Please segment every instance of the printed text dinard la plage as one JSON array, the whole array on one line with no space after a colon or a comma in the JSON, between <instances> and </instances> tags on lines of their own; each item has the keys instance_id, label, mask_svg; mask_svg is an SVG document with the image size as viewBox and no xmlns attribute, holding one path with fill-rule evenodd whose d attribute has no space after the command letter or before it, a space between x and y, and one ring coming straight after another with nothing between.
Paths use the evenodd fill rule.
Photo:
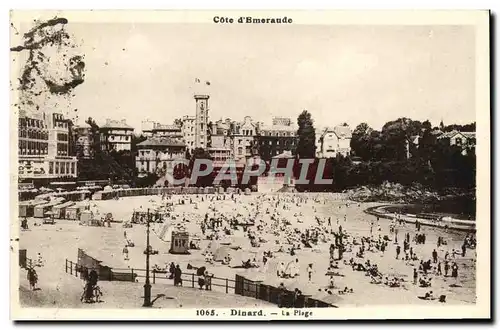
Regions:
<instances>
[{"instance_id":1,"label":"printed text dinard la plage","mask_svg":"<svg viewBox=\"0 0 500 330\"><path fill-rule=\"evenodd\" d=\"M213 23L230 24L236 23L243 24L289 24L293 23L292 18L284 17L278 17L258 18L249 16L236 18L231 17L217 16L213 16Z\"/></svg>"}]
</instances>

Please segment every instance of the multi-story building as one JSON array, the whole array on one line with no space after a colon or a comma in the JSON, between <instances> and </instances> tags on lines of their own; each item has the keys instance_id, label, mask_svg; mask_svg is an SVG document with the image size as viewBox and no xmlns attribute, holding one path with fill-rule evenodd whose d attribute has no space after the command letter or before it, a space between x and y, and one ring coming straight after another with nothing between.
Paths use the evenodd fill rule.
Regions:
<instances>
[{"instance_id":1,"label":"multi-story building","mask_svg":"<svg viewBox=\"0 0 500 330\"><path fill-rule=\"evenodd\" d=\"M237 162L247 159L258 154L258 149L256 145L255 138L257 131L257 124L253 122L251 116L245 116L243 122L233 122L231 135L232 141L232 151L234 158Z\"/></svg>"},{"instance_id":2,"label":"multi-story building","mask_svg":"<svg viewBox=\"0 0 500 330\"><path fill-rule=\"evenodd\" d=\"M207 149L211 156L214 161L225 162L233 158L232 147L232 136L230 136L231 123L230 119L226 119L226 121L219 120L212 126L211 135L211 146Z\"/></svg>"},{"instance_id":3,"label":"multi-story building","mask_svg":"<svg viewBox=\"0 0 500 330\"><path fill-rule=\"evenodd\" d=\"M152 137L153 135L153 130L156 124L157 123L148 119L141 122L141 127L142 135L144 135L146 137Z\"/></svg>"},{"instance_id":4,"label":"multi-story building","mask_svg":"<svg viewBox=\"0 0 500 330\"><path fill-rule=\"evenodd\" d=\"M174 125L165 125L157 123L156 123L152 131L152 136L155 137L167 137L181 141L182 139L183 141L183 136L181 127Z\"/></svg>"},{"instance_id":5,"label":"multi-story building","mask_svg":"<svg viewBox=\"0 0 500 330\"><path fill-rule=\"evenodd\" d=\"M452 147L458 147L462 149L462 154L465 155L469 153L474 153L476 145L476 132L461 132L456 130L452 130L454 131L444 133L438 136L437 140L441 143L448 145Z\"/></svg>"},{"instance_id":6,"label":"multi-story building","mask_svg":"<svg viewBox=\"0 0 500 330\"><path fill-rule=\"evenodd\" d=\"M145 120L147 121L142 121L142 134L147 137L169 137L182 140L183 136L182 127L175 125L165 125L149 120Z\"/></svg>"},{"instance_id":7,"label":"multi-story building","mask_svg":"<svg viewBox=\"0 0 500 330\"><path fill-rule=\"evenodd\" d=\"M24 113L19 115L19 133L18 131L19 145L18 153L19 159L19 164L18 173L21 180L31 179L74 178L77 176L77 158L71 155L72 151L70 141L70 121L64 118L63 114L55 113L46 113L34 114L29 116Z\"/></svg>"},{"instance_id":8,"label":"multi-story building","mask_svg":"<svg viewBox=\"0 0 500 330\"><path fill-rule=\"evenodd\" d=\"M182 129L181 127L182 134L186 145L187 151L188 149L191 153L195 147L195 135L196 117L192 116L183 116L182 119Z\"/></svg>"},{"instance_id":9,"label":"multi-story building","mask_svg":"<svg viewBox=\"0 0 500 330\"><path fill-rule=\"evenodd\" d=\"M113 150L118 151L131 151L131 145L134 128L128 125L125 119L119 121L107 119L105 124L100 127L100 131L101 147L103 151L109 151Z\"/></svg>"},{"instance_id":10,"label":"multi-story building","mask_svg":"<svg viewBox=\"0 0 500 330\"><path fill-rule=\"evenodd\" d=\"M294 154L297 146L297 126L293 124L291 120L286 118L273 118L273 125L259 125L259 131L257 137L258 148L260 156L263 160L268 161L274 157L288 151Z\"/></svg>"},{"instance_id":11,"label":"multi-story building","mask_svg":"<svg viewBox=\"0 0 500 330\"><path fill-rule=\"evenodd\" d=\"M185 143L179 140L168 137L152 137L138 144L137 145L138 153L136 157L136 167L140 173L157 173L163 171L172 166L173 159L185 159L186 147Z\"/></svg>"},{"instance_id":12,"label":"multi-story building","mask_svg":"<svg viewBox=\"0 0 500 330\"><path fill-rule=\"evenodd\" d=\"M350 155L351 148L350 147L350 143L352 136L352 132L349 126L345 124L335 126L334 128L327 128L322 131L319 139L320 143L320 152L316 154L323 158L330 158L335 157L338 155L346 156Z\"/></svg>"},{"instance_id":13,"label":"multi-story building","mask_svg":"<svg viewBox=\"0 0 500 330\"><path fill-rule=\"evenodd\" d=\"M205 149L208 147L209 135L208 119L209 115L209 104L208 106L209 95L198 95L194 95L196 103L195 127L194 129L195 133L194 140L195 138L194 145L195 148L201 148Z\"/></svg>"}]
</instances>

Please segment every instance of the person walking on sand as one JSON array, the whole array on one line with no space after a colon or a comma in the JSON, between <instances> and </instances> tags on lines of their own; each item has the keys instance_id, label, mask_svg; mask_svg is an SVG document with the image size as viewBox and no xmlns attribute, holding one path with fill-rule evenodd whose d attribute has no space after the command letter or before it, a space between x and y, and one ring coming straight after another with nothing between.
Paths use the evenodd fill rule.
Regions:
<instances>
[{"instance_id":1,"label":"person walking on sand","mask_svg":"<svg viewBox=\"0 0 500 330\"><path fill-rule=\"evenodd\" d=\"M437 263L438 259L438 255L436 250L434 249L432 253L433 261L433 263Z\"/></svg>"},{"instance_id":2,"label":"person walking on sand","mask_svg":"<svg viewBox=\"0 0 500 330\"><path fill-rule=\"evenodd\" d=\"M124 260L127 261L129 260L129 253L127 245L125 245L122 252L123 252Z\"/></svg>"},{"instance_id":3,"label":"person walking on sand","mask_svg":"<svg viewBox=\"0 0 500 330\"><path fill-rule=\"evenodd\" d=\"M182 277L182 272L179 265L177 264L175 268L174 275L174 286L176 286L178 285L182 286L182 282L181 275Z\"/></svg>"},{"instance_id":4,"label":"person walking on sand","mask_svg":"<svg viewBox=\"0 0 500 330\"><path fill-rule=\"evenodd\" d=\"M30 267L29 269L28 267L27 278L30 284L30 289L34 291L36 288L36 286L38 279L37 273L33 267Z\"/></svg>"},{"instance_id":5,"label":"person walking on sand","mask_svg":"<svg viewBox=\"0 0 500 330\"><path fill-rule=\"evenodd\" d=\"M418 273L416 268L414 268L413 271L413 284L416 285L417 285L418 279Z\"/></svg>"},{"instance_id":6,"label":"person walking on sand","mask_svg":"<svg viewBox=\"0 0 500 330\"><path fill-rule=\"evenodd\" d=\"M396 259L399 259L399 256L401 252L401 247L398 245L397 244L396 251Z\"/></svg>"},{"instance_id":7,"label":"person walking on sand","mask_svg":"<svg viewBox=\"0 0 500 330\"><path fill-rule=\"evenodd\" d=\"M451 268L452 270L452 276L455 280L456 281L458 277L458 266L456 262L454 262Z\"/></svg>"},{"instance_id":8,"label":"person walking on sand","mask_svg":"<svg viewBox=\"0 0 500 330\"><path fill-rule=\"evenodd\" d=\"M307 271L308 275L308 279L310 283L312 280L313 267L313 263L310 263L308 266Z\"/></svg>"},{"instance_id":9,"label":"person walking on sand","mask_svg":"<svg viewBox=\"0 0 500 330\"><path fill-rule=\"evenodd\" d=\"M450 267L448 261L445 261L444 269L445 273L445 275L443 276L447 277L448 275L449 269Z\"/></svg>"}]
</instances>

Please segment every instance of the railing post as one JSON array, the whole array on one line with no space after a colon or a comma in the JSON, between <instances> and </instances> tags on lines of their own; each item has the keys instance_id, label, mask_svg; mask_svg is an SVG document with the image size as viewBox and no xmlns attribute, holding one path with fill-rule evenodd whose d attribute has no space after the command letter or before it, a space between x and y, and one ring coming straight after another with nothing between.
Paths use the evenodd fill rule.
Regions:
<instances>
[{"instance_id":1,"label":"railing post","mask_svg":"<svg viewBox=\"0 0 500 330\"><path fill-rule=\"evenodd\" d=\"M228 280L226 277L226 287L225 285L226 289L226 293L228 293Z\"/></svg>"},{"instance_id":2,"label":"railing post","mask_svg":"<svg viewBox=\"0 0 500 330\"><path fill-rule=\"evenodd\" d=\"M194 282L194 272L192 275L192 288L194 288L195 287Z\"/></svg>"},{"instance_id":3,"label":"railing post","mask_svg":"<svg viewBox=\"0 0 500 330\"><path fill-rule=\"evenodd\" d=\"M68 261L69 260L65 259L65 271L67 274L67 267Z\"/></svg>"},{"instance_id":4,"label":"railing post","mask_svg":"<svg viewBox=\"0 0 500 330\"><path fill-rule=\"evenodd\" d=\"M134 270L135 269L131 268L131 282L134 282Z\"/></svg>"},{"instance_id":5,"label":"railing post","mask_svg":"<svg viewBox=\"0 0 500 330\"><path fill-rule=\"evenodd\" d=\"M153 268L152 275L153 273L153 284L155 284L155 276L156 272Z\"/></svg>"},{"instance_id":6,"label":"railing post","mask_svg":"<svg viewBox=\"0 0 500 330\"><path fill-rule=\"evenodd\" d=\"M70 270L70 274L73 275L73 263L74 262L70 261L70 266L71 266Z\"/></svg>"}]
</instances>

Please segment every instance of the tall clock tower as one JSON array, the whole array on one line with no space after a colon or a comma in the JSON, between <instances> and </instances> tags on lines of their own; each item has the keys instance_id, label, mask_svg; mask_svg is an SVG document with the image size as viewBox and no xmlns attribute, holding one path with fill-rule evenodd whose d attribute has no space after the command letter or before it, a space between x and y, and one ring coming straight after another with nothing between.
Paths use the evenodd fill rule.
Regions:
<instances>
[{"instance_id":1,"label":"tall clock tower","mask_svg":"<svg viewBox=\"0 0 500 330\"><path fill-rule=\"evenodd\" d=\"M196 103L195 133L195 148L200 148L207 149L208 133L208 113L209 109L208 105L209 95L194 95Z\"/></svg>"}]
</instances>

